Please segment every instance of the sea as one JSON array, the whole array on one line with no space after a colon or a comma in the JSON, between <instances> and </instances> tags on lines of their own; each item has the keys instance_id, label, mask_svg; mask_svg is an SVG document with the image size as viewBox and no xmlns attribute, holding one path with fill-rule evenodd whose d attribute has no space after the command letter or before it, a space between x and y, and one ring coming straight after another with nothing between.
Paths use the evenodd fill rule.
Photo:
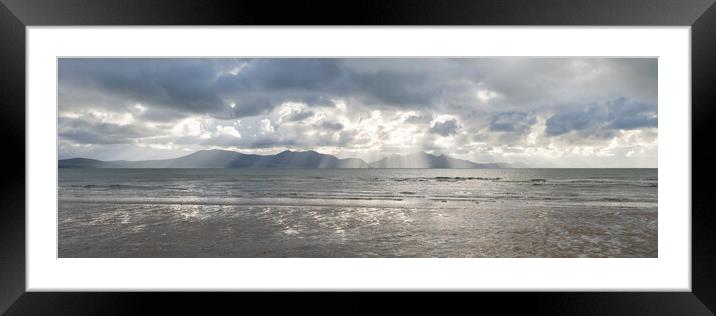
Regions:
<instances>
[{"instance_id":1,"label":"sea","mask_svg":"<svg viewBox=\"0 0 716 316\"><path fill-rule=\"evenodd\" d=\"M62 258L76 257L209 258L347 258L368 257L391 258L525 258L619 257L624 258L658 258L658 169L59 169L58 194L58 256Z\"/></svg>"}]
</instances>

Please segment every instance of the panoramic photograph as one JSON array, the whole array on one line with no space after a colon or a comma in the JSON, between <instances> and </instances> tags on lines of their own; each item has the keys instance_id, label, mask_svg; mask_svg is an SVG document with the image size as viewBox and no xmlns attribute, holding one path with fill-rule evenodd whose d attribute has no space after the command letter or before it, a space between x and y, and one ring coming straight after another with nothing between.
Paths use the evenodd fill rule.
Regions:
<instances>
[{"instance_id":1,"label":"panoramic photograph","mask_svg":"<svg viewBox=\"0 0 716 316\"><path fill-rule=\"evenodd\" d=\"M658 258L658 63L656 58L556 57L364 58L58 58L57 124L58 158L58 257L63 258L629 258Z\"/></svg>"}]
</instances>

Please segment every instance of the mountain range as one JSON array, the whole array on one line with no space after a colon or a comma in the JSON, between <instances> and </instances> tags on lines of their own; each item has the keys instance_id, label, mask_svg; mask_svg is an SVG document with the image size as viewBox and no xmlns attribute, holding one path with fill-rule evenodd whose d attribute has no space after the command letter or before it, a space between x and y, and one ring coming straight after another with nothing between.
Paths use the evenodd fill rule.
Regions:
<instances>
[{"instance_id":1,"label":"mountain range","mask_svg":"<svg viewBox=\"0 0 716 316\"><path fill-rule=\"evenodd\" d=\"M438 156L420 152L407 155L391 155L369 164L370 167L375 168L456 168L469 169L479 168L486 169L505 168L509 168L509 165L504 163L477 163L466 160L458 159L443 155Z\"/></svg>"},{"instance_id":2,"label":"mountain range","mask_svg":"<svg viewBox=\"0 0 716 316\"><path fill-rule=\"evenodd\" d=\"M323 154L313 151L286 151L273 155L244 154L239 152L214 149L210 150L202 150L182 157L171 159L132 161L117 160L113 161L106 161L84 158L63 159L58 161L59 168L303 168L307 169L320 168L481 168L485 169L508 168L517 167L506 163L477 163L466 160L458 159L443 155L434 155L426 153L415 153L407 155L391 155L369 164L360 159L354 158L340 159L331 155Z\"/></svg>"}]
</instances>

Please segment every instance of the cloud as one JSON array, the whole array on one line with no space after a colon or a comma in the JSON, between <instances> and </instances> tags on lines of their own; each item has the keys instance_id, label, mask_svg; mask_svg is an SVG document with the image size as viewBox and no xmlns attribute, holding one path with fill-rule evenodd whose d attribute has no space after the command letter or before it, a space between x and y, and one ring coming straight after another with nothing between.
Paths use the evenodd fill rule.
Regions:
<instances>
[{"instance_id":1,"label":"cloud","mask_svg":"<svg viewBox=\"0 0 716 316\"><path fill-rule=\"evenodd\" d=\"M612 130L629 130L641 128L656 128L658 123L656 105L646 103L630 101L624 98L619 98L600 105L592 105L581 111L571 111L558 113L550 117L546 122L546 134L550 136L557 136L572 132L579 132L584 136L592 136L600 138L607 138L613 135Z\"/></svg>"},{"instance_id":2,"label":"cloud","mask_svg":"<svg viewBox=\"0 0 716 316\"><path fill-rule=\"evenodd\" d=\"M564 134L573 131L586 129L592 126L600 120L594 111L593 107L589 111L569 112L565 112L556 114L548 119L546 122L546 134L554 136Z\"/></svg>"},{"instance_id":3,"label":"cloud","mask_svg":"<svg viewBox=\"0 0 716 316\"><path fill-rule=\"evenodd\" d=\"M433 118L432 114L428 114L424 115L412 115L405 119L404 122L410 124L426 124L430 123L433 119Z\"/></svg>"},{"instance_id":4,"label":"cloud","mask_svg":"<svg viewBox=\"0 0 716 316\"><path fill-rule=\"evenodd\" d=\"M340 79L342 72L337 59L303 58L268 58L264 59L256 59L248 61L246 66L237 74L225 74L218 79L219 87L243 90L249 89L263 91L291 90L324 91L328 89L335 90L335 86L340 84Z\"/></svg>"},{"instance_id":5,"label":"cloud","mask_svg":"<svg viewBox=\"0 0 716 316\"><path fill-rule=\"evenodd\" d=\"M336 122L330 122L324 121L317 125L321 128L327 130L339 131L343 129L344 127L344 125L340 123Z\"/></svg>"},{"instance_id":6,"label":"cloud","mask_svg":"<svg viewBox=\"0 0 716 316\"><path fill-rule=\"evenodd\" d=\"M185 111L191 113L220 113L226 111L226 103L222 97L222 93L213 84L217 69L215 64L210 61L198 59L99 58L62 58L58 64L59 69L58 73L61 91L68 86L82 86L100 93L112 95L117 98L124 99L131 103L143 103Z\"/></svg>"},{"instance_id":7,"label":"cloud","mask_svg":"<svg viewBox=\"0 0 716 316\"><path fill-rule=\"evenodd\" d=\"M520 112L501 112L493 115L488 128L492 131L505 132L510 132L523 133L529 130L536 122L536 118L526 113Z\"/></svg>"},{"instance_id":8,"label":"cloud","mask_svg":"<svg viewBox=\"0 0 716 316\"><path fill-rule=\"evenodd\" d=\"M289 114L286 118L286 120L291 122L302 121L307 118L312 117L316 114L312 111L298 111L300 112L296 112Z\"/></svg>"},{"instance_id":9,"label":"cloud","mask_svg":"<svg viewBox=\"0 0 716 316\"><path fill-rule=\"evenodd\" d=\"M272 136L261 136L249 139L232 137L227 135L222 135L220 136L210 138L201 142L204 145L209 145L229 147L236 147L248 149L279 148L291 148L302 145L298 141L290 139L284 139Z\"/></svg>"},{"instance_id":10,"label":"cloud","mask_svg":"<svg viewBox=\"0 0 716 316\"><path fill-rule=\"evenodd\" d=\"M460 128L456 119L451 119L446 121L434 123L430 130L431 133L436 134L443 136L448 136L457 133L459 128Z\"/></svg>"},{"instance_id":11,"label":"cloud","mask_svg":"<svg viewBox=\"0 0 716 316\"><path fill-rule=\"evenodd\" d=\"M657 92L658 66L655 58L509 58L60 58L58 64L59 142L62 155L89 154L98 157L133 155L144 157L154 153L161 157L212 147L220 147L264 153L285 149L313 149L343 155L377 155L432 150L466 159L497 161L514 157L528 163L538 157L550 162L573 148L593 148L580 153L586 162L598 148L609 148L599 154L616 162L656 164Z\"/></svg>"},{"instance_id":12,"label":"cloud","mask_svg":"<svg viewBox=\"0 0 716 316\"><path fill-rule=\"evenodd\" d=\"M353 104L381 108L388 107L443 110L488 105L507 109L543 106L545 102L562 104L596 98L621 96L646 102L656 102L656 59L584 58L544 59L540 58L368 59L298 58L213 59L194 58L61 58L59 62L60 100L65 107L98 105L106 108L119 109L140 103L149 108L155 119L162 119L154 108L163 108L187 115L206 115L224 119L261 115L286 102L299 102L311 107L333 107L336 99L351 100Z\"/></svg>"},{"instance_id":13,"label":"cloud","mask_svg":"<svg viewBox=\"0 0 716 316\"><path fill-rule=\"evenodd\" d=\"M61 138L83 144L87 143L96 144L124 144L133 142L133 140L149 136L153 133L151 130L140 125L131 124L123 125L101 122L95 122L83 119L65 118L60 118L58 122L58 133Z\"/></svg>"}]
</instances>

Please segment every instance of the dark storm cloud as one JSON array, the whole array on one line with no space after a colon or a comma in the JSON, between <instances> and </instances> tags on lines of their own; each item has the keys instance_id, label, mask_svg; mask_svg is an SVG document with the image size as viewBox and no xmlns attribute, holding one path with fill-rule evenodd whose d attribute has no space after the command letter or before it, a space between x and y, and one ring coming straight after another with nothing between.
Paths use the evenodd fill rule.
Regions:
<instances>
[{"instance_id":1,"label":"dark storm cloud","mask_svg":"<svg viewBox=\"0 0 716 316\"><path fill-rule=\"evenodd\" d=\"M317 125L319 128L327 130L339 131L343 129L344 127L344 125L343 124L336 122L332 122L324 121Z\"/></svg>"},{"instance_id":2,"label":"dark storm cloud","mask_svg":"<svg viewBox=\"0 0 716 316\"><path fill-rule=\"evenodd\" d=\"M224 89L255 90L271 91L280 90L307 90L311 91L322 90L336 90L335 86L340 84L339 80L342 75L342 71L337 63L337 59L290 58L270 58L268 59L256 59L251 61L237 74L225 74L218 79L219 86Z\"/></svg>"},{"instance_id":3,"label":"dark storm cloud","mask_svg":"<svg viewBox=\"0 0 716 316\"><path fill-rule=\"evenodd\" d=\"M69 107L78 102L85 104L114 103L116 108L123 108L137 102L148 108L163 107L187 115L202 114L224 119L260 115L285 102L299 102L318 107L332 107L336 98L353 100L366 106L440 110L445 107L458 111L473 107L481 101L474 99L477 93L501 97L492 102L502 106L523 107L535 102L572 99L591 94L619 95L648 101L656 93L656 61L652 59L532 59L500 58L452 59L398 59L270 58L260 59L114 58L62 58L59 63L60 99ZM154 111L152 118L162 120L160 111ZM590 89L582 89L586 84Z\"/></svg>"},{"instance_id":4,"label":"dark storm cloud","mask_svg":"<svg viewBox=\"0 0 716 316\"><path fill-rule=\"evenodd\" d=\"M388 72L378 72L367 74L355 74L353 78L356 86L363 92L363 96L368 102L398 106L419 107L425 107L430 105L433 100L435 91L428 81L427 74L407 74Z\"/></svg>"},{"instance_id":5,"label":"dark storm cloud","mask_svg":"<svg viewBox=\"0 0 716 316\"><path fill-rule=\"evenodd\" d=\"M235 106L233 109L233 115L221 115L221 113L226 113L227 109L218 113L207 113L215 117L222 118L237 118L255 116L270 111L276 105L267 99L253 99L245 98L247 99L238 100L234 102Z\"/></svg>"},{"instance_id":6,"label":"dark storm cloud","mask_svg":"<svg viewBox=\"0 0 716 316\"><path fill-rule=\"evenodd\" d=\"M489 129L493 131L504 132L513 132L522 133L528 130L533 125L536 123L536 118L526 113L520 112L502 112L494 115L489 124Z\"/></svg>"},{"instance_id":7,"label":"dark storm cloud","mask_svg":"<svg viewBox=\"0 0 716 316\"><path fill-rule=\"evenodd\" d=\"M331 107L335 106L334 102L327 97L322 95L307 95L297 99L299 101L308 105L308 106L321 107Z\"/></svg>"},{"instance_id":8,"label":"dark storm cloud","mask_svg":"<svg viewBox=\"0 0 716 316\"><path fill-rule=\"evenodd\" d=\"M109 123L86 121L88 120L69 118L59 118L58 123L59 128L58 132L60 137L74 142L80 144L120 144L131 143L134 139L146 137L152 134L152 131L139 125L121 125Z\"/></svg>"},{"instance_id":9,"label":"dark storm cloud","mask_svg":"<svg viewBox=\"0 0 716 316\"><path fill-rule=\"evenodd\" d=\"M602 105L592 105L581 111L573 111L558 113L546 120L546 135L555 136L565 134L574 131L585 131L585 134L602 138L611 136L610 130L628 130L642 128L656 128L658 123L657 112L657 106L651 104L631 101L623 98L619 98Z\"/></svg>"},{"instance_id":10,"label":"dark storm cloud","mask_svg":"<svg viewBox=\"0 0 716 316\"><path fill-rule=\"evenodd\" d=\"M218 65L209 61L201 59L148 59L140 58L136 59L112 58L69 58L60 60L58 64L58 73L61 90L67 86L79 86L139 103L168 107L177 110L196 114L209 113L220 113L225 110L226 105L214 83Z\"/></svg>"},{"instance_id":11,"label":"dark storm cloud","mask_svg":"<svg viewBox=\"0 0 716 316\"><path fill-rule=\"evenodd\" d=\"M448 136L457 133L459 127L458 123L456 119L452 119L442 122L437 122L431 127L430 132L436 134L443 136Z\"/></svg>"},{"instance_id":12,"label":"dark storm cloud","mask_svg":"<svg viewBox=\"0 0 716 316\"><path fill-rule=\"evenodd\" d=\"M301 102L311 106L334 106L330 98L340 94L348 89L343 71L338 65L336 59L310 59L296 58L288 59L276 58L274 59L255 59L247 62L243 68L237 74L227 73L223 74L216 79L216 88L237 104L239 109L243 106L244 100L251 99L251 104L261 103L263 109L269 109L284 102Z\"/></svg>"},{"instance_id":13,"label":"dark storm cloud","mask_svg":"<svg viewBox=\"0 0 716 316\"><path fill-rule=\"evenodd\" d=\"M259 92L258 97L273 105L289 101L305 103L309 106L333 106L332 98L349 98L376 105L404 107L429 107L439 94L440 87L446 82L435 78L434 74L423 71L414 72L386 71L362 72L343 65L341 59L279 59L260 59L251 62L236 75L225 74L216 81L221 91L233 91L239 93L239 100L244 92Z\"/></svg>"},{"instance_id":14,"label":"dark storm cloud","mask_svg":"<svg viewBox=\"0 0 716 316\"><path fill-rule=\"evenodd\" d=\"M440 93L441 82L436 82L429 72L405 73L390 71L360 73L341 65L341 59L253 59L249 60L229 59L216 61L212 59L126 58L64 58L59 61L60 94L62 103L75 103L84 96L86 103L98 104L97 100L91 100L91 95L102 95L102 102L114 103L115 108L125 108L130 104L137 103L149 108L167 108L186 115L203 114L224 119L260 115L285 102L301 102L309 106L332 107L334 98L347 98L381 106L418 107L428 107ZM161 112L154 110L152 118L162 121Z\"/></svg>"},{"instance_id":15,"label":"dark storm cloud","mask_svg":"<svg viewBox=\"0 0 716 316\"><path fill-rule=\"evenodd\" d=\"M576 130L581 130L586 129L601 121L594 108L591 108L587 111L569 112L559 113L549 118L546 122L546 133L549 135L560 135Z\"/></svg>"},{"instance_id":16,"label":"dark storm cloud","mask_svg":"<svg viewBox=\"0 0 716 316\"><path fill-rule=\"evenodd\" d=\"M609 102L607 106L610 112L610 116L611 120L610 127L617 129L631 130L632 129L658 127L657 108L656 104L650 104L630 101L622 98L614 101Z\"/></svg>"}]
</instances>

